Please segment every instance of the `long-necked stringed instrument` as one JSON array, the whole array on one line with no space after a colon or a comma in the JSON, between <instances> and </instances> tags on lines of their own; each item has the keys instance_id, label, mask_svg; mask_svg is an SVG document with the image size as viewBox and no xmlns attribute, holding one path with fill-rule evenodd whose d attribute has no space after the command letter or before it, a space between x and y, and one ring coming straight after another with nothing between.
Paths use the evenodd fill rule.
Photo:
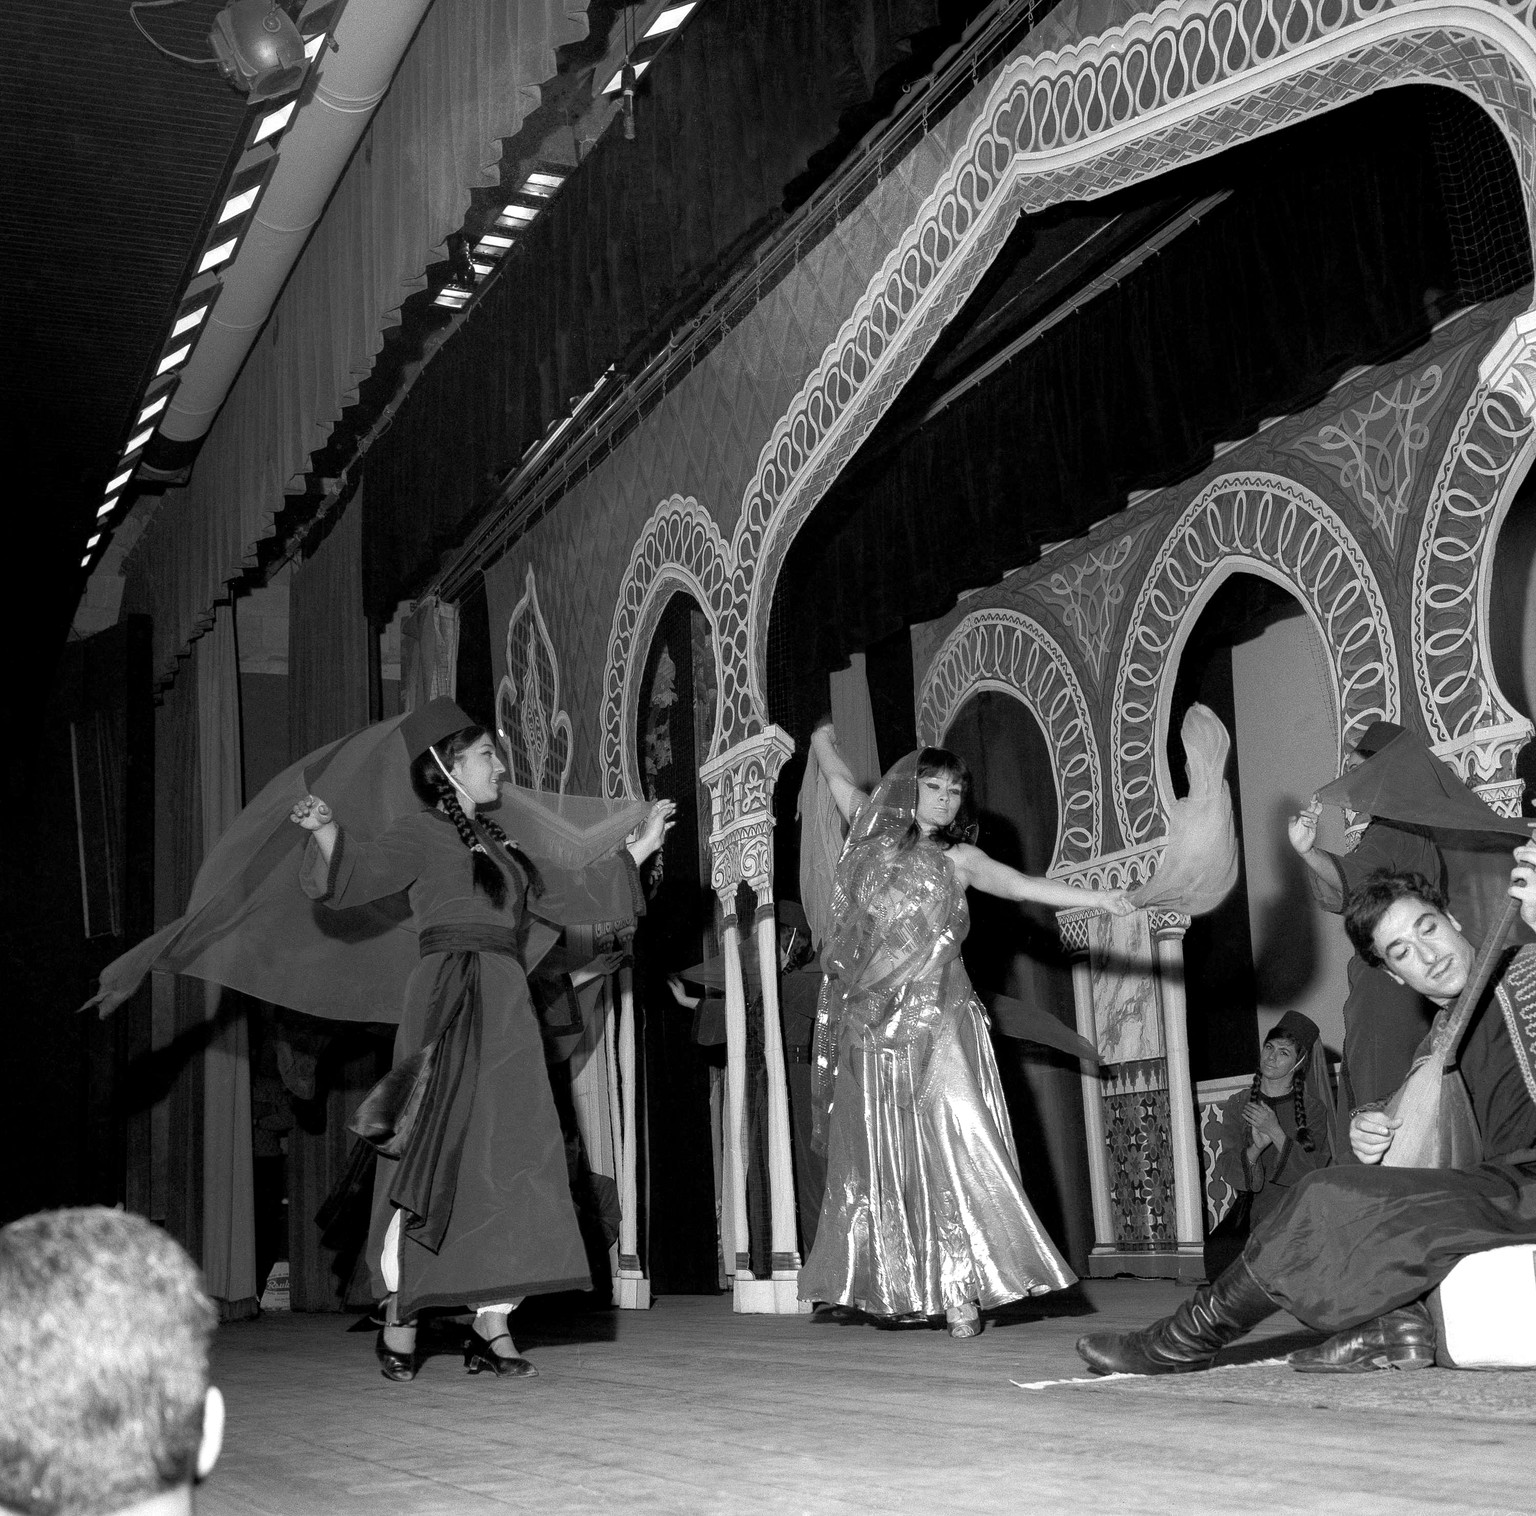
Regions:
<instances>
[{"instance_id":1,"label":"long-necked stringed instrument","mask_svg":"<svg viewBox=\"0 0 1536 1516\"><path fill-rule=\"evenodd\" d=\"M1454 1058L1474 1012L1481 1001L1519 911L1520 902L1511 895L1476 956L1464 988L1452 1006L1438 1014L1430 1034L1430 1049L1387 1103L1387 1113L1402 1119L1382 1160L1382 1166L1412 1168L1460 1167L1481 1160L1481 1140L1459 1072L1446 1066Z\"/></svg>"}]
</instances>

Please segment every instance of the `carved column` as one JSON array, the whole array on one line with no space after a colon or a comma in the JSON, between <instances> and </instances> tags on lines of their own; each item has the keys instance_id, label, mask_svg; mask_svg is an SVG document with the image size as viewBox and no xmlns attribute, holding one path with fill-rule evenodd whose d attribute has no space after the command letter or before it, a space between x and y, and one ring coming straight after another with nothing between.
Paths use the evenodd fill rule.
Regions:
<instances>
[{"instance_id":1,"label":"carved column","mask_svg":"<svg viewBox=\"0 0 1536 1516\"><path fill-rule=\"evenodd\" d=\"M774 780L794 745L778 727L771 727L704 764L699 773L711 796L712 883L723 909L726 980L727 1100L725 1147L737 1251L734 1274L734 1306L738 1312L789 1314L801 1312L786 1082L778 1001L776 929L772 905L772 796ZM741 883L749 884L759 899L755 928L763 991L764 1044L768 1081L768 1132L770 1181L772 1278L760 1281L751 1272L747 1247L744 1140L746 1007L735 896Z\"/></svg>"},{"instance_id":2,"label":"carved column","mask_svg":"<svg viewBox=\"0 0 1536 1516\"><path fill-rule=\"evenodd\" d=\"M621 1216L617 1266L614 1284L615 1304L622 1309L648 1309L651 1303L650 1286L642 1268L638 1254L636 1047L632 965L627 958L612 982L617 990L618 1129L621 1137L619 1156L619 1181Z\"/></svg>"},{"instance_id":3,"label":"carved column","mask_svg":"<svg viewBox=\"0 0 1536 1516\"><path fill-rule=\"evenodd\" d=\"M1154 909L1149 922L1156 951L1158 971L1156 981L1164 1034L1174 1177L1175 1229L1181 1264L1190 1259L1203 1268L1204 1217L1196 1098L1190 1068L1182 941L1192 918L1182 913Z\"/></svg>"},{"instance_id":4,"label":"carved column","mask_svg":"<svg viewBox=\"0 0 1536 1516\"><path fill-rule=\"evenodd\" d=\"M1098 1067L1084 1064L1081 1069L1085 1137L1088 1159L1094 1234L1093 1254L1103 1256L1114 1252L1116 1239L1106 1141L1101 1079ZM1058 911L1057 918L1061 940L1071 956L1073 990L1078 1034L1098 1049L1099 1043L1093 999L1092 971L1089 956L1088 922L1095 911Z\"/></svg>"}]
</instances>

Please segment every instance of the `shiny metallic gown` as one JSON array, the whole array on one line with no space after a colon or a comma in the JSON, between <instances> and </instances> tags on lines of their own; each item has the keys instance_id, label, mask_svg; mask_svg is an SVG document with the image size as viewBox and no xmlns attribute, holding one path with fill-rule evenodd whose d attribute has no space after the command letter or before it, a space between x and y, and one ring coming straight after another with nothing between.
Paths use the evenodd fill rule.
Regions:
<instances>
[{"instance_id":1,"label":"shiny metallic gown","mask_svg":"<svg viewBox=\"0 0 1536 1516\"><path fill-rule=\"evenodd\" d=\"M983 1014L958 954L970 924L966 897L943 850L926 839L904 849L893 828L869 829L873 835L852 837L838 870L836 934L823 960L828 969L819 1023L816 1073L831 1102L826 1125L829 1176L814 1249L799 1278L802 1298L852 1305L876 1315L936 1314L971 1303L990 1308L1021 1297L1067 1287L1075 1278L1041 1227L1022 1188L1009 1119Z\"/></svg>"}]
</instances>

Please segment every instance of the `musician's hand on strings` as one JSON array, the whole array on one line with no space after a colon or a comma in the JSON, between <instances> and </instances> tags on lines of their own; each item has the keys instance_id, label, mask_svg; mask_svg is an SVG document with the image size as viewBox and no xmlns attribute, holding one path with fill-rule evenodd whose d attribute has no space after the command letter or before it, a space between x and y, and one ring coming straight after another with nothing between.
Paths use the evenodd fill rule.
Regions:
<instances>
[{"instance_id":1,"label":"musician's hand on strings","mask_svg":"<svg viewBox=\"0 0 1536 1516\"><path fill-rule=\"evenodd\" d=\"M1312 851L1316 844L1318 824L1322 809L1321 803L1315 800L1289 819L1287 830L1288 839L1295 853L1304 857Z\"/></svg>"},{"instance_id":2,"label":"musician's hand on strings","mask_svg":"<svg viewBox=\"0 0 1536 1516\"><path fill-rule=\"evenodd\" d=\"M1526 843L1515 849L1515 865L1511 875L1510 895L1520 901L1520 916L1527 926L1536 929L1536 843Z\"/></svg>"},{"instance_id":3,"label":"musician's hand on strings","mask_svg":"<svg viewBox=\"0 0 1536 1516\"><path fill-rule=\"evenodd\" d=\"M1351 1147L1357 1159L1363 1164L1379 1164L1392 1143L1397 1128L1401 1126L1403 1119L1388 1114L1385 1110L1368 1108L1356 1112L1351 1119L1349 1133Z\"/></svg>"}]
</instances>

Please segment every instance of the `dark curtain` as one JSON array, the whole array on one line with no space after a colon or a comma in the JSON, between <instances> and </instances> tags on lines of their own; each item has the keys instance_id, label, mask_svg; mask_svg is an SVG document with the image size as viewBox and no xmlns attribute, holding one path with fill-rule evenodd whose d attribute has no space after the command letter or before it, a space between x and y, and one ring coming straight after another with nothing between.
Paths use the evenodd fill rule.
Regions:
<instances>
[{"instance_id":1,"label":"dark curtain","mask_svg":"<svg viewBox=\"0 0 1536 1516\"><path fill-rule=\"evenodd\" d=\"M288 1115L286 1167L287 1229L291 1305L294 1310L335 1311L345 1308L354 1265L367 1231L367 1194L359 1195L350 1213L322 1239L313 1216L343 1172L353 1141L345 1126L362 1097L389 1067L392 1027L375 1030L272 1009L263 1020L263 1047L252 1056L266 1089L281 1083L272 1103L274 1116ZM367 724L371 713L376 638L363 610L360 542L363 500L354 496L294 573L290 593L288 720L290 749L295 757Z\"/></svg>"},{"instance_id":2,"label":"dark curtain","mask_svg":"<svg viewBox=\"0 0 1536 1516\"><path fill-rule=\"evenodd\" d=\"M799 629L801 667L824 672L898 628L947 611L959 589L985 584L1036 558L1041 542L1071 539L1124 507L1129 492L1175 482L1207 465L1217 442L1248 435L1261 420L1314 403L1345 370L1412 349L1450 308L1530 279L1529 265L1501 254L1501 230L1516 199L1494 201L1501 214L1475 226L1449 222L1468 196L1447 197L1447 175L1470 159L1489 178L1491 152L1509 156L1478 109L1440 89L1396 90L1155 182L1158 196L1230 194L1200 221L914 432L911 428L933 397L920 368L902 402L801 531L786 562L779 594L788 623ZM1026 257L1032 233L1027 218L1014 235L1017 255Z\"/></svg>"},{"instance_id":3,"label":"dark curtain","mask_svg":"<svg viewBox=\"0 0 1536 1516\"><path fill-rule=\"evenodd\" d=\"M1043 1226L1078 1273L1086 1273L1093 1233L1079 1061L1039 1045L994 1035L994 1044L1016 1141L1024 1186ZM1057 825L1050 756L1043 733L1028 710L1011 696L989 691L967 702L957 714L946 741L971 767L980 821L978 844L991 856L1028 874L1041 875L1050 867ZM1070 967L1048 908L1019 905L974 891L969 896L973 922L964 953L966 967L979 992L1001 992L1047 1012L1075 1031L1076 1020Z\"/></svg>"},{"instance_id":4,"label":"dark curtain","mask_svg":"<svg viewBox=\"0 0 1536 1516\"><path fill-rule=\"evenodd\" d=\"M530 229L468 321L418 378L389 429L369 452L367 599L380 621L424 578L496 481L613 363L626 364L643 340L667 333L740 254L780 219L787 192L815 175L814 156L836 140L845 114L871 101L881 81L903 67L914 35L933 29L943 13L976 8L934 0L716 0L699 10L641 80L635 141L613 129L601 140Z\"/></svg>"}]
</instances>

